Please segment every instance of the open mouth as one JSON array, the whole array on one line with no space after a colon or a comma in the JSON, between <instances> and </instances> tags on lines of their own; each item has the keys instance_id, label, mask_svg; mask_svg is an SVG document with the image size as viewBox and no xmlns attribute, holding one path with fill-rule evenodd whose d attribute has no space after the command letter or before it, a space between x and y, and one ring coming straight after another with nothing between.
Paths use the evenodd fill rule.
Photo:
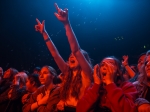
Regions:
<instances>
[{"instance_id":1,"label":"open mouth","mask_svg":"<svg viewBox=\"0 0 150 112\"><path fill-rule=\"evenodd\" d=\"M74 60L70 60L71 63L75 63L75 61Z\"/></svg>"},{"instance_id":2,"label":"open mouth","mask_svg":"<svg viewBox=\"0 0 150 112\"><path fill-rule=\"evenodd\" d=\"M106 76L106 73L104 72L101 74L104 76Z\"/></svg>"}]
</instances>

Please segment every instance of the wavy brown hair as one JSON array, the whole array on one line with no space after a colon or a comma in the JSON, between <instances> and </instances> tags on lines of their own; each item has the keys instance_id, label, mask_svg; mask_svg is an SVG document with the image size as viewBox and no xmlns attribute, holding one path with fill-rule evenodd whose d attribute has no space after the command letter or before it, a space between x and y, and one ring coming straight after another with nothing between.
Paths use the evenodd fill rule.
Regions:
<instances>
[{"instance_id":1,"label":"wavy brown hair","mask_svg":"<svg viewBox=\"0 0 150 112\"><path fill-rule=\"evenodd\" d=\"M78 66L78 70L76 75L73 79L73 70L70 68L69 68L67 73L65 74L64 75L62 87L61 92L61 96L62 100L66 100L69 96L71 93L71 96L77 98L75 99L79 99L80 94L80 90L82 86L82 79L81 72L82 70L80 66ZM91 61L87 52L83 50L80 51L83 53L83 54L85 58L92 67Z\"/></svg>"},{"instance_id":2,"label":"wavy brown hair","mask_svg":"<svg viewBox=\"0 0 150 112\"><path fill-rule=\"evenodd\" d=\"M148 50L146 54L146 57L145 57L143 65L141 67L141 72L139 76L138 75L138 79L139 83L145 83L146 85L147 81L147 75L145 69L146 64L146 60L147 56L150 56L150 50Z\"/></svg>"}]
</instances>

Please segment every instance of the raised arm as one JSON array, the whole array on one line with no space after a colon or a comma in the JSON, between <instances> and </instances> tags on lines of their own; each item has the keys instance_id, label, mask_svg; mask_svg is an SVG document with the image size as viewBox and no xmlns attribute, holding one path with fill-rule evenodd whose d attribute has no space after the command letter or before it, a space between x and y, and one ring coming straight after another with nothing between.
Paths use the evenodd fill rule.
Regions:
<instances>
[{"instance_id":1,"label":"raised arm","mask_svg":"<svg viewBox=\"0 0 150 112\"><path fill-rule=\"evenodd\" d=\"M35 30L40 32L43 36L44 40L45 41L48 48L51 54L58 66L62 73L63 72L64 73L67 68L67 64L66 63L60 55L57 49L52 41L50 37L46 31L45 26L45 21L44 21L41 23L37 18L36 20L38 24L36 25L35 26Z\"/></svg>"},{"instance_id":2,"label":"raised arm","mask_svg":"<svg viewBox=\"0 0 150 112\"><path fill-rule=\"evenodd\" d=\"M67 35L71 50L74 55L78 61L84 73L90 77L90 79L92 79L92 75L93 71L92 68L88 62L85 58L81 51L79 44L75 35L72 29L71 25L69 21L68 14L68 9L63 9L65 10L60 9L56 3L55 4L55 8L56 6L57 13L54 13L57 19L63 23L65 27L66 31L66 35Z\"/></svg>"},{"instance_id":3,"label":"raised arm","mask_svg":"<svg viewBox=\"0 0 150 112\"><path fill-rule=\"evenodd\" d=\"M128 56L124 55L123 58L122 64L125 68L131 78L133 78L135 76L135 72L132 70L128 64Z\"/></svg>"}]
</instances>

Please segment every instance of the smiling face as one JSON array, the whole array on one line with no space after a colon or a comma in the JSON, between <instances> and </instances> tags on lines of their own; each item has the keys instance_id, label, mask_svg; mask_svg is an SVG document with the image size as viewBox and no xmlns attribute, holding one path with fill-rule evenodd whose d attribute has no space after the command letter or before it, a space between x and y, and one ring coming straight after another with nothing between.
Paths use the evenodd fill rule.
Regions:
<instances>
[{"instance_id":1,"label":"smiling face","mask_svg":"<svg viewBox=\"0 0 150 112\"><path fill-rule=\"evenodd\" d=\"M148 79L150 79L150 55L148 55L145 62L145 71L147 75Z\"/></svg>"},{"instance_id":2,"label":"smiling face","mask_svg":"<svg viewBox=\"0 0 150 112\"><path fill-rule=\"evenodd\" d=\"M52 83L53 79L54 76L52 75L47 67L43 67L40 72L39 79L41 83L41 84L46 85L48 85Z\"/></svg>"},{"instance_id":3,"label":"smiling face","mask_svg":"<svg viewBox=\"0 0 150 112\"><path fill-rule=\"evenodd\" d=\"M79 64L76 58L72 53L69 58L69 62L68 60L69 66L72 70L73 69L77 68L79 65Z\"/></svg>"}]
</instances>

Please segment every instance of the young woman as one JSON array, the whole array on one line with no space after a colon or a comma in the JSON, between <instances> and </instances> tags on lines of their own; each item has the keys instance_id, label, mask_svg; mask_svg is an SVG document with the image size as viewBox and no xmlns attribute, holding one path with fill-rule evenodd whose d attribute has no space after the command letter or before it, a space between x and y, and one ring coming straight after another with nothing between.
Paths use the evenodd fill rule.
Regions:
<instances>
[{"instance_id":1,"label":"young woman","mask_svg":"<svg viewBox=\"0 0 150 112\"><path fill-rule=\"evenodd\" d=\"M22 102L23 104L27 103L27 102L29 99L31 94L35 92L41 85L40 81L39 80L39 74L31 74L30 76L29 74L26 84L26 90L29 92L22 97Z\"/></svg>"},{"instance_id":2,"label":"young woman","mask_svg":"<svg viewBox=\"0 0 150 112\"><path fill-rule=\"evenodd\" d=\"M56 18L63 23L66 30L66 35L67 35L70 46L72 52L70 56L69 57L68 63L63 60L48 34L45 29L45 21L42 22L42 24L40 23L38 19L37 18L38 25L35 26L36 31L38 31L42 34L48 48L50 52L58 66L64 76L63 77L63 81L61 93L61 100L58 104L57 107L59 110L63 110L66 111L71 109L72 111L76 111L76 106L79 99L83 96L85 89L86 88L91 84L92 78L92 68L89 56L88 55L85 51L81 49L79 45L75 35L71 27L68 17L68 9L63 9L65 10L60 9L57 4L55 4L56 10L59 12L55 13Z\"/></svg>"},{"instance_id":3,"label":"young woman","mask_svg":"<svg viewBox=\"0 0 150 112\"><path fill-rule=\"evenodd\" d=\"M143 53L139 55L141 56L138 57L137 67L135 64L133 69L135 73L135 76L130 79L129 81L133 83L134 82L138 80L138 77L141 72L141 68L144 62L144 61L146 54L147 53ZM131 65L130 67L132 67Z\"/></svg>"},{"instance_id":4,"label":"young woman","mask_svg":"<svg viewBox=\"0 0 150 112\"><path fill-rule=\"evenodd\" d=\"M60 100L60 90L58 86L54 84L54 81L57 76L57 74L55 70L55 69L50 66L46 66L42 67L40 72L39 79L41 83L44 86L39 87L30 97L29 101L23 106L23 112L37 111L40 112L55 112L56 110L56 105Z\"/></svg>"},{"instance_id":5,"label":"young woman","mask_svg":"<svg viewBox=\"0 0 150 112\"><path fill-rule=\"evenodd\" d=\"M125 82L122 77L121 66L120 62L114 57L106 57L101 61L100 66L96 65L94 68L94 73L93 78L94 76L94 82L93 86L88 88L85 93L83 97L79 100L77 107L77 112L88 112L92 111L97 112L135 112L135 106L134 102L137 97L137 91L133 84L129 82Z\"/></svg>"},{"instance_id":6,"label":"young woman","mask_svg":"<svg viewBox=\"0 0 150 112\"><path fill-rule=\"evenodd\" d=\"M137 109L138 107L138 112L149 112L150 110L150 94L149 96L150 92L150 50L148 51L146 52L148 53L146 53L144 61L140 62L143 64L141 64L141 68L139 68L140 70L140 74L138 78L138 81L137 81L133 83L136 87L139 93L139 97L136 101Z\"/></svg>"},{"instance_id":7,"label":"young woman","mask_svg":"<svg viewBox=\"0 0 150 112\"><path fill-rule=\"evenodd\" d=\"M21 99L23 95L27 93L25 83L26 85L27 77L28 77L26 73L22 72L20 72L16 74L13 79L13 82L10 88L8 89L0 95L0 110L4 112L21 112L22 110L22 106Z\"/></svg>"},{"instance_id":8,"label":"young woman","mask_svg":"<svg viewBox=\"0 0 150 112\"><path fill-rule=\"evenodd\" d=\"M9 87L10 89L10 85L11 85L15 75L18 73L18 72L19 71L14 68L10 68L5 71L0 84L0 94L1 94L7 90Z\"/></svg>"}]
</instances>

